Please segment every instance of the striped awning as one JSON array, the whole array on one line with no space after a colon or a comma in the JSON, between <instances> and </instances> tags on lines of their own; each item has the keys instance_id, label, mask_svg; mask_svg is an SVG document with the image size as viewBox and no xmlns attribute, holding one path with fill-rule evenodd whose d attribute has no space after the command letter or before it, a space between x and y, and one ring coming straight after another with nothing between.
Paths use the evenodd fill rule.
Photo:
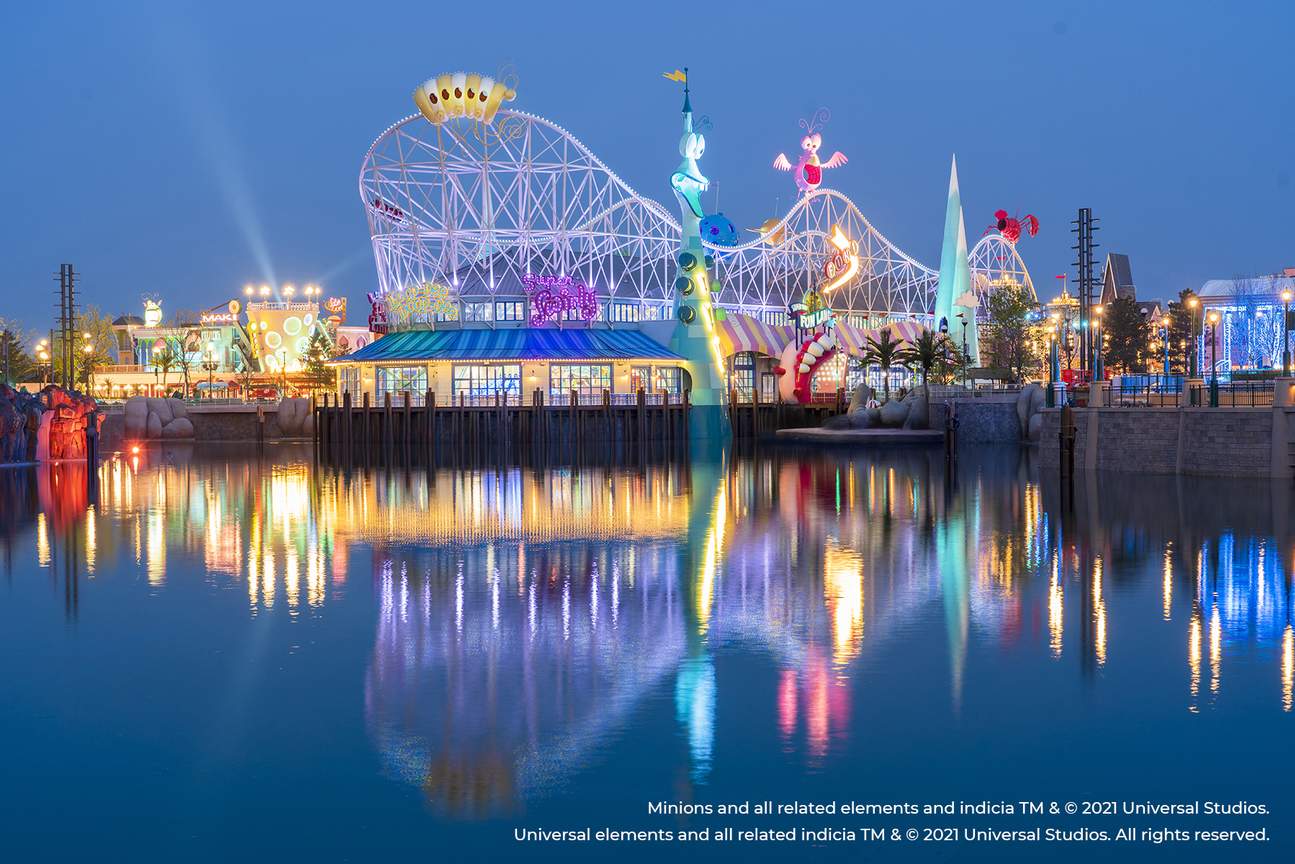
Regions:
<instances>
[{"instance_id":1,"label":"striped awning","mask_svg":"<svg viewBox=\"0 0 1295 864\"><path fill-rule=\"evenodd\" d=\"M771 325L753 317L727 311L723 319L717 323L724 357L743 352L761 353L775 358L780 356L783 349L794 336L794 328L789 325Z\"/></svg>"},{"instance_id":2,"label":"striped awning","mask_svg":"<svg viewBox=\"0 0 1295 864\"><path fill-rule=\"evenodd\" d=\"M387 335L354 352L334 359L332 364L377 363L401 361L635 359L680 361L684 358L637 330L521 328L507 329L473 329L405 331Z\"/></svg>"},{"instance_id":3,"label":"striped awning","mask_svg":"<svg viewBox=\"0 0 1295 864\"><path fill-rule=\"evenodd\" d=\"M866 353L869 338L877 338L883 330L889 330L895 339L911 343L925 328L921 321L905 320L891 323L878 328L868 329L856 327L839 320L836 328L839 341L850 355L862 358Z\"/></svg>"}]
</instances>

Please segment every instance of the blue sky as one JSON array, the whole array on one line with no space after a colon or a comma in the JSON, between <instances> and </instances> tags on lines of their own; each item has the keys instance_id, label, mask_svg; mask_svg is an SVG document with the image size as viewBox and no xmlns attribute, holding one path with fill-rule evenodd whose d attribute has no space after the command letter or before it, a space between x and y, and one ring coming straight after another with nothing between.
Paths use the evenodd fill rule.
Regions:
<instances>
[{"instance_id":1,"label":"blue sky","mask_svg":"<svg viewBox=\"0 0 1295 864\"><path fill-rule=\"evenodd\" d=\"M138 311L142 293L160 293L169 309L210 306L236 294L248 280L317 281L359 307L375 276L355 178L366 147L390 123L412 112L411 90L430 75L462 68L488 72L512 63L521 79L516 107L551 118L576 134L639 191L670 203L667 176L677 163L678 91L660 73L686 64L693 69L695 107L714 121L702 167L719 186L722 209L740 225L755 225L789 203L791 182L769 166L774 154L797 146L797 120L822 105L832 109L823 148L845 150L851 162L828 175L885 235L933 267L938 257L949 156L957 152L968 231L974 241L998 207L1039 216L1043 232L1020 245L1041 292L1053 293L1054 274L1071 270L1069 222L1080 205L1101 216L1100 250L1129 253L1140 296L1165 297L1204 280L1295 266L1292 165L1295 148L1295 15L1289 4L1104 2L976 3L509 3L186 3L140 0L124 3L30 3L6 8L0 40L5 122L0 137L8 199L0 214L0 316L48 327L58 263L71 260L82 273L83 298L109 312Z\"/></svg>"}]
</instances>

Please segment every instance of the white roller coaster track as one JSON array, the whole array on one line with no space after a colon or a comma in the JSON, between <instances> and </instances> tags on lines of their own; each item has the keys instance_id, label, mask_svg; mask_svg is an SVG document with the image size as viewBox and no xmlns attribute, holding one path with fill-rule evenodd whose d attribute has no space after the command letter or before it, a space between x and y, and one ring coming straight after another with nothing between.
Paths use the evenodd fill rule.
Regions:
<instances>
[{"instance_id":1,"label":"white roller coaster track","mask_svg":"<svg viewBox=\"0 0 1295 864\"><path fill-rule=\"evenodd\" d=\"M423 281L450 283L464 300L522 296L521 277L534 272L576 276L608 299L634 301L662 310L671 303L680 225L667 208L635 191L569 132L548 120L518 111L502 110L491 127L460 119L435 127L416 114L399 121L377 138L364 158L359 180L377 263L380 290L388 291ZM733 248L706 244L716 256L721 306L761 317L779 316L819 280L826 240L834 224L859 243L861 265L855 278L833 294L833 307L847 314L880 318L930 315L938 276L878 232L849 198L834 189L820 189L800 197L776 226ZM1034 289L1027 269L1015 248L994 234L982 238L969 255L975 290L982 295L1010 282Z\"/></svg>"}]
</instances>

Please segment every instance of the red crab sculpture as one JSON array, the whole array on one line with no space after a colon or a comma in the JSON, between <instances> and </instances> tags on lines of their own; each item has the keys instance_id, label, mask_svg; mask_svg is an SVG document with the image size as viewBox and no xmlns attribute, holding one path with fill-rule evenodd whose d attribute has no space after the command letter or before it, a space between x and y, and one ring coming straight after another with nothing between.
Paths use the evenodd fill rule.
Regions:
<instances>
[{"instance_id":1,"label":"red crab sculpture","mask_svg":"<svg viewBox=\"0 0 1295 864\"><path fill-rule=\"evenodd\" d=\"M1000 209L994 213L995 221L984 231L986 235L995 230L999 232L1004 241L1013 246L1019 241L1023 231L1031 237L1036 236L1039 229L1039 221L1034 215L1028 214L1023 217L1013 217L1008 215L1007 211Z\"/></svg>"}]
</instances>

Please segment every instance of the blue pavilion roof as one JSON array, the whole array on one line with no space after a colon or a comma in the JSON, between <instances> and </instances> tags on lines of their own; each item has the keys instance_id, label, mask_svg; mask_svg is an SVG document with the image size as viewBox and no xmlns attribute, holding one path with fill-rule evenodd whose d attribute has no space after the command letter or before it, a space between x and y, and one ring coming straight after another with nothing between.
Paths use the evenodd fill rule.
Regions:
<instances>
[{"instance_id":1,"label":"blue pavilion roof","mask_svg":"<svg viewBox=\"0 0 1295 864\"><path fill-rule=\"evenodd\" d=\"M513 329L466 329L405 331L387 335L352 353L336 358L333 363L447 360L451 361L637 359L682 361L684 358L637 330L517 328Z\"/></svg>"}]
</instances>

